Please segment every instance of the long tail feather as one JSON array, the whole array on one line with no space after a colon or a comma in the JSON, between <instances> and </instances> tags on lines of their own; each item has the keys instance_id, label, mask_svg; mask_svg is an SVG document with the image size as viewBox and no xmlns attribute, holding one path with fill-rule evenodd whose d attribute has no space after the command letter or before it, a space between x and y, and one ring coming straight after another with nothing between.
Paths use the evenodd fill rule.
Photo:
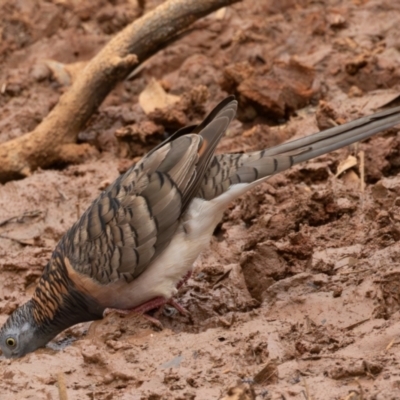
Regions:
<instances>
[{"instance_id":1,"label":"long tail feather","mask_svg":"<svg viewBox=\"0 0 400 400\"><path fill-rule=\"evenodd\" d=\"M222 194L235 184L244 183L250 184L262 180L287 169L294 165L311 159L368 138L379 132L383 131L400 123L400 107L379 112L323 131L264 150L247 154L226 154L214 156L198 193L199 197L210 200ZM234 197L240 196L239 192ZM254 186L250 185L248 189Z\"/></svg>"}]
</instances>

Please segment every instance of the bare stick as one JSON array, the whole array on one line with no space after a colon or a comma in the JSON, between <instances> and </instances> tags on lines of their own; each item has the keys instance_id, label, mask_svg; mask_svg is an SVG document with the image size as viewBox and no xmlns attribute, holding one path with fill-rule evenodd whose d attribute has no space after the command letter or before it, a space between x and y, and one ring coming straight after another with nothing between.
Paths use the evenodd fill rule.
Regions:
<instances>
[{"instance_id":1,"label":"bare stick","mask_svg":"<svg viewBox=\"0 0 400 400\"><path fill-rule=\"evenodd\" d=\"M61 96L59 102L44 120L31 132L0 145L0 182L4 182L14 179L26 177L39 167L48 167L57 162L71 162L78 161L93 149L87 144L80 145L76 144L78 134L88 120L117 82L123 79L137 66L168 44L190 25L197 20L218 9L234 3L240 0L168 0L152 11L146 14L129 25L112 39L87 65L67 92Z\"/></svg>"},{"instance_id":2,"label":"bare stick","mask_svg":"<svg viewBox=\"0 0 400 400\"><path fill-rule=\"evenodd\" d=\"M361 150L359 153L360 163L360 168L359 166L360 172L360 191L363 193L365 189L365 162L364 151Z\"/></svg>"},{"instance_id":3,"label":"bare stick","mask_svg":"<svg viewBox=\"0 0 400 400\"><path fill-rule=\"evenodd\" d=\"M61 372L57 374L58 385L59 397L60 400L68 400L67 390L66 387L65 378L63 372Z\"/></svg>"}]
</instances>

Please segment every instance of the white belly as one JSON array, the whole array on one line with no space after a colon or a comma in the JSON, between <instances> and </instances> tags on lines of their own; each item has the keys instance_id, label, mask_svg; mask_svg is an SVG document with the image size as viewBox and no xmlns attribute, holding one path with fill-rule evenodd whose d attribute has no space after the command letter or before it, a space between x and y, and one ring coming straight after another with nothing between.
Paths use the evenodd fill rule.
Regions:
<instances>
[{"instance_id":1,"label":"white belly","mask_svg":"<svg viewBox=\"0 0 400 400\"><path fill-rule=\"evenodd\" d=\"M215 203L198 199L194 199L182 218L181 223L168 247L147 267L145 271L129 284L123 281L112 284L111 296L107 299L108 307L123 309L130 309L159 296L170 298L176 293L176 286L180 281L191 269L193 264L198 256L207 246L216 226L221 219L223 211Z\"/></svg>"},{"instance_id":2,"label":"white belly","mask_svg":"<svg viewBox=\"0 0 400 400\"><path fill-rule=\"evenodd\" d=\"M207 201L197 198L193 199L181 219L181 223L167 248L149 265L141 275L128 284L122 280L112 284L107 296L102 303L105 307L123 309L130 309L140 305L156 297L171 298L177 291L176 286L181 280L192 268L193 264L198 256L208 245L216 226L220 221L224 211L229 203L260 181L256 181L251 184L236 184L227 191L213 200Z\"/></svg>"}]
</instances>

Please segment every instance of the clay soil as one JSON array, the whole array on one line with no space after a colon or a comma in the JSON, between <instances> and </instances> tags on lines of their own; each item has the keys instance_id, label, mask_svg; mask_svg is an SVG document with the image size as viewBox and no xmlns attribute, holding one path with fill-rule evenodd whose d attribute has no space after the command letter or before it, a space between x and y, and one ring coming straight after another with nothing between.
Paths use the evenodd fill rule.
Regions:
<instances>
[{"instance_id":1,"label":"clay soil","mask_svg":"<svg viewBox=\"0 0 400 400\"><path fill-rule=\"evenodd\" d=\"M294 168L269 180L231 205L214 234L209 249L197 260L192 278L181 288L177 299L191 314L184 317L168 306L157 314L165 329L160 331L142 317L111 314L102 321L78 325L63 332L46 347L19 360L0 359L0 399L199 399L217 399L242 380L253 387L258 399L296 399L386 400L400 399L400 138L395 128L360 144L343 149ZM236 152L260 149L353 119L398 100L400 67L400 5L394 0L332 0L319 2L307 0L246 0L195 23L189 33L152 58L128 79L115 88L80 135L80 142L90 144L93 150L80 165L56 165L51 169L37 171L30 177L0 185L0 323L30 297L55 244L103 188L174 129L198 121L228 93L236 94L240 102L239 114L220 145L219 152ZM29 132L44 118L83 67L109 39L142 12L135 0L3 0L0 5L0 143ZM146 114L138 98L153 78L177 103ZM160 2L146 1L145 13Z\"/></svg>"}]
</instances>

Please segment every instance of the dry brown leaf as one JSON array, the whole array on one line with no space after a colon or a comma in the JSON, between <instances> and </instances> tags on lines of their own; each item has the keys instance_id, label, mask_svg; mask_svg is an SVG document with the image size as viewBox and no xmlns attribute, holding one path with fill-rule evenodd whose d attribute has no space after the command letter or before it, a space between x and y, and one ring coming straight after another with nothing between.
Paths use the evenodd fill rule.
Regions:
<instances>
[{"instance_id":1,"label":"dry brown leaf","mask_svg":"<svg viewBox=\"0 0 400 400\"><path fill-rule=\"evenodd\" d=\"M70 86L71 84L71 77L70 75L65 68L65 64L52 60L46 59L48 60L43 60L43 62L50 70L51 71L54 78L60 85L65 86Z\"/></svg>"},{"instance_id":2,"label":"dry brown leaf","mask_svg":"<svg viewBox=\"0 0 400 400\"><path fill-rule=\"evenodd\" d=\"M153 79L152 79L139 96L139 103L145 113L149 114L157 109L163 109L178 102L181 97L173 95L167 93L163 88L160 83Z\"/></svg>"},{"instance_id":3,"label":"dry brown leaf","mask_svg":"<svg viewBox=\"0 0 400 400\"><path fill-rule=\"evenodd\" d=\"M276 383L278 379L278 375L277 366L275 362L272 361L268 363L255 375L253 379L255 383L262 384L267 384L265 383L271 384Z\"/></svg>"},{"instance_id":4,"label":"dry brown leaf","mask_svg":"<svg viewBox=\"0 0 400 400\"><path fill-rule=\"evenodd\" d=\"M340 162L338 167L337 169L337 173L335 174L335 178L337 178L340 174L349 169L357 165L357 158L351 155L349 155L346 159Z\"/></svg>"},{"instance_id":5,"label":"dry brown leaf","mask_svg":"<svg viewBox=\"0 0 400 400\"><path fill-rule=\"evenodd\" d=\"M250 384L244 383L231 388L227 391L227 394L220 400L255 400L255 393L253 389Z\"/></svg>"},{"instance_id":6,"label":"dry brown leaf","mask_svg":"<svg viewBox=\"0 0 400 400\"><path fill-rule=\"evenodd\" d=\"M360 187L360 179L358 175L352 170L348 170L350 171L346 171L341 177L341 180L348 186L356 187Z\"/></svg>"},{"instance_id":7,"label":"dry brown leaf","mask_svg":"<svg viewBox=\"0 0 400 400\"><path fill-rule=\"evenodd\" d=\"M76 79L78 75L82 73L83 69L85 68L88 63L88 61L78 61L78 62L67 64L64 67L65 71L68 73L72 82L73 83Z\"/></svg>"},{"instance_id":8,"label":"dry brown leaf","mask_svg":"<svg viewBox=\"0 0 400 400\"><path fill-rule=\"evenodd\" d=\"M226 7L224 7L220 8L220 9L216 11L214 15L215 19L220 20L224 19L225 15L226 15L227 9Z\"/></svg>"}]
</instances>

